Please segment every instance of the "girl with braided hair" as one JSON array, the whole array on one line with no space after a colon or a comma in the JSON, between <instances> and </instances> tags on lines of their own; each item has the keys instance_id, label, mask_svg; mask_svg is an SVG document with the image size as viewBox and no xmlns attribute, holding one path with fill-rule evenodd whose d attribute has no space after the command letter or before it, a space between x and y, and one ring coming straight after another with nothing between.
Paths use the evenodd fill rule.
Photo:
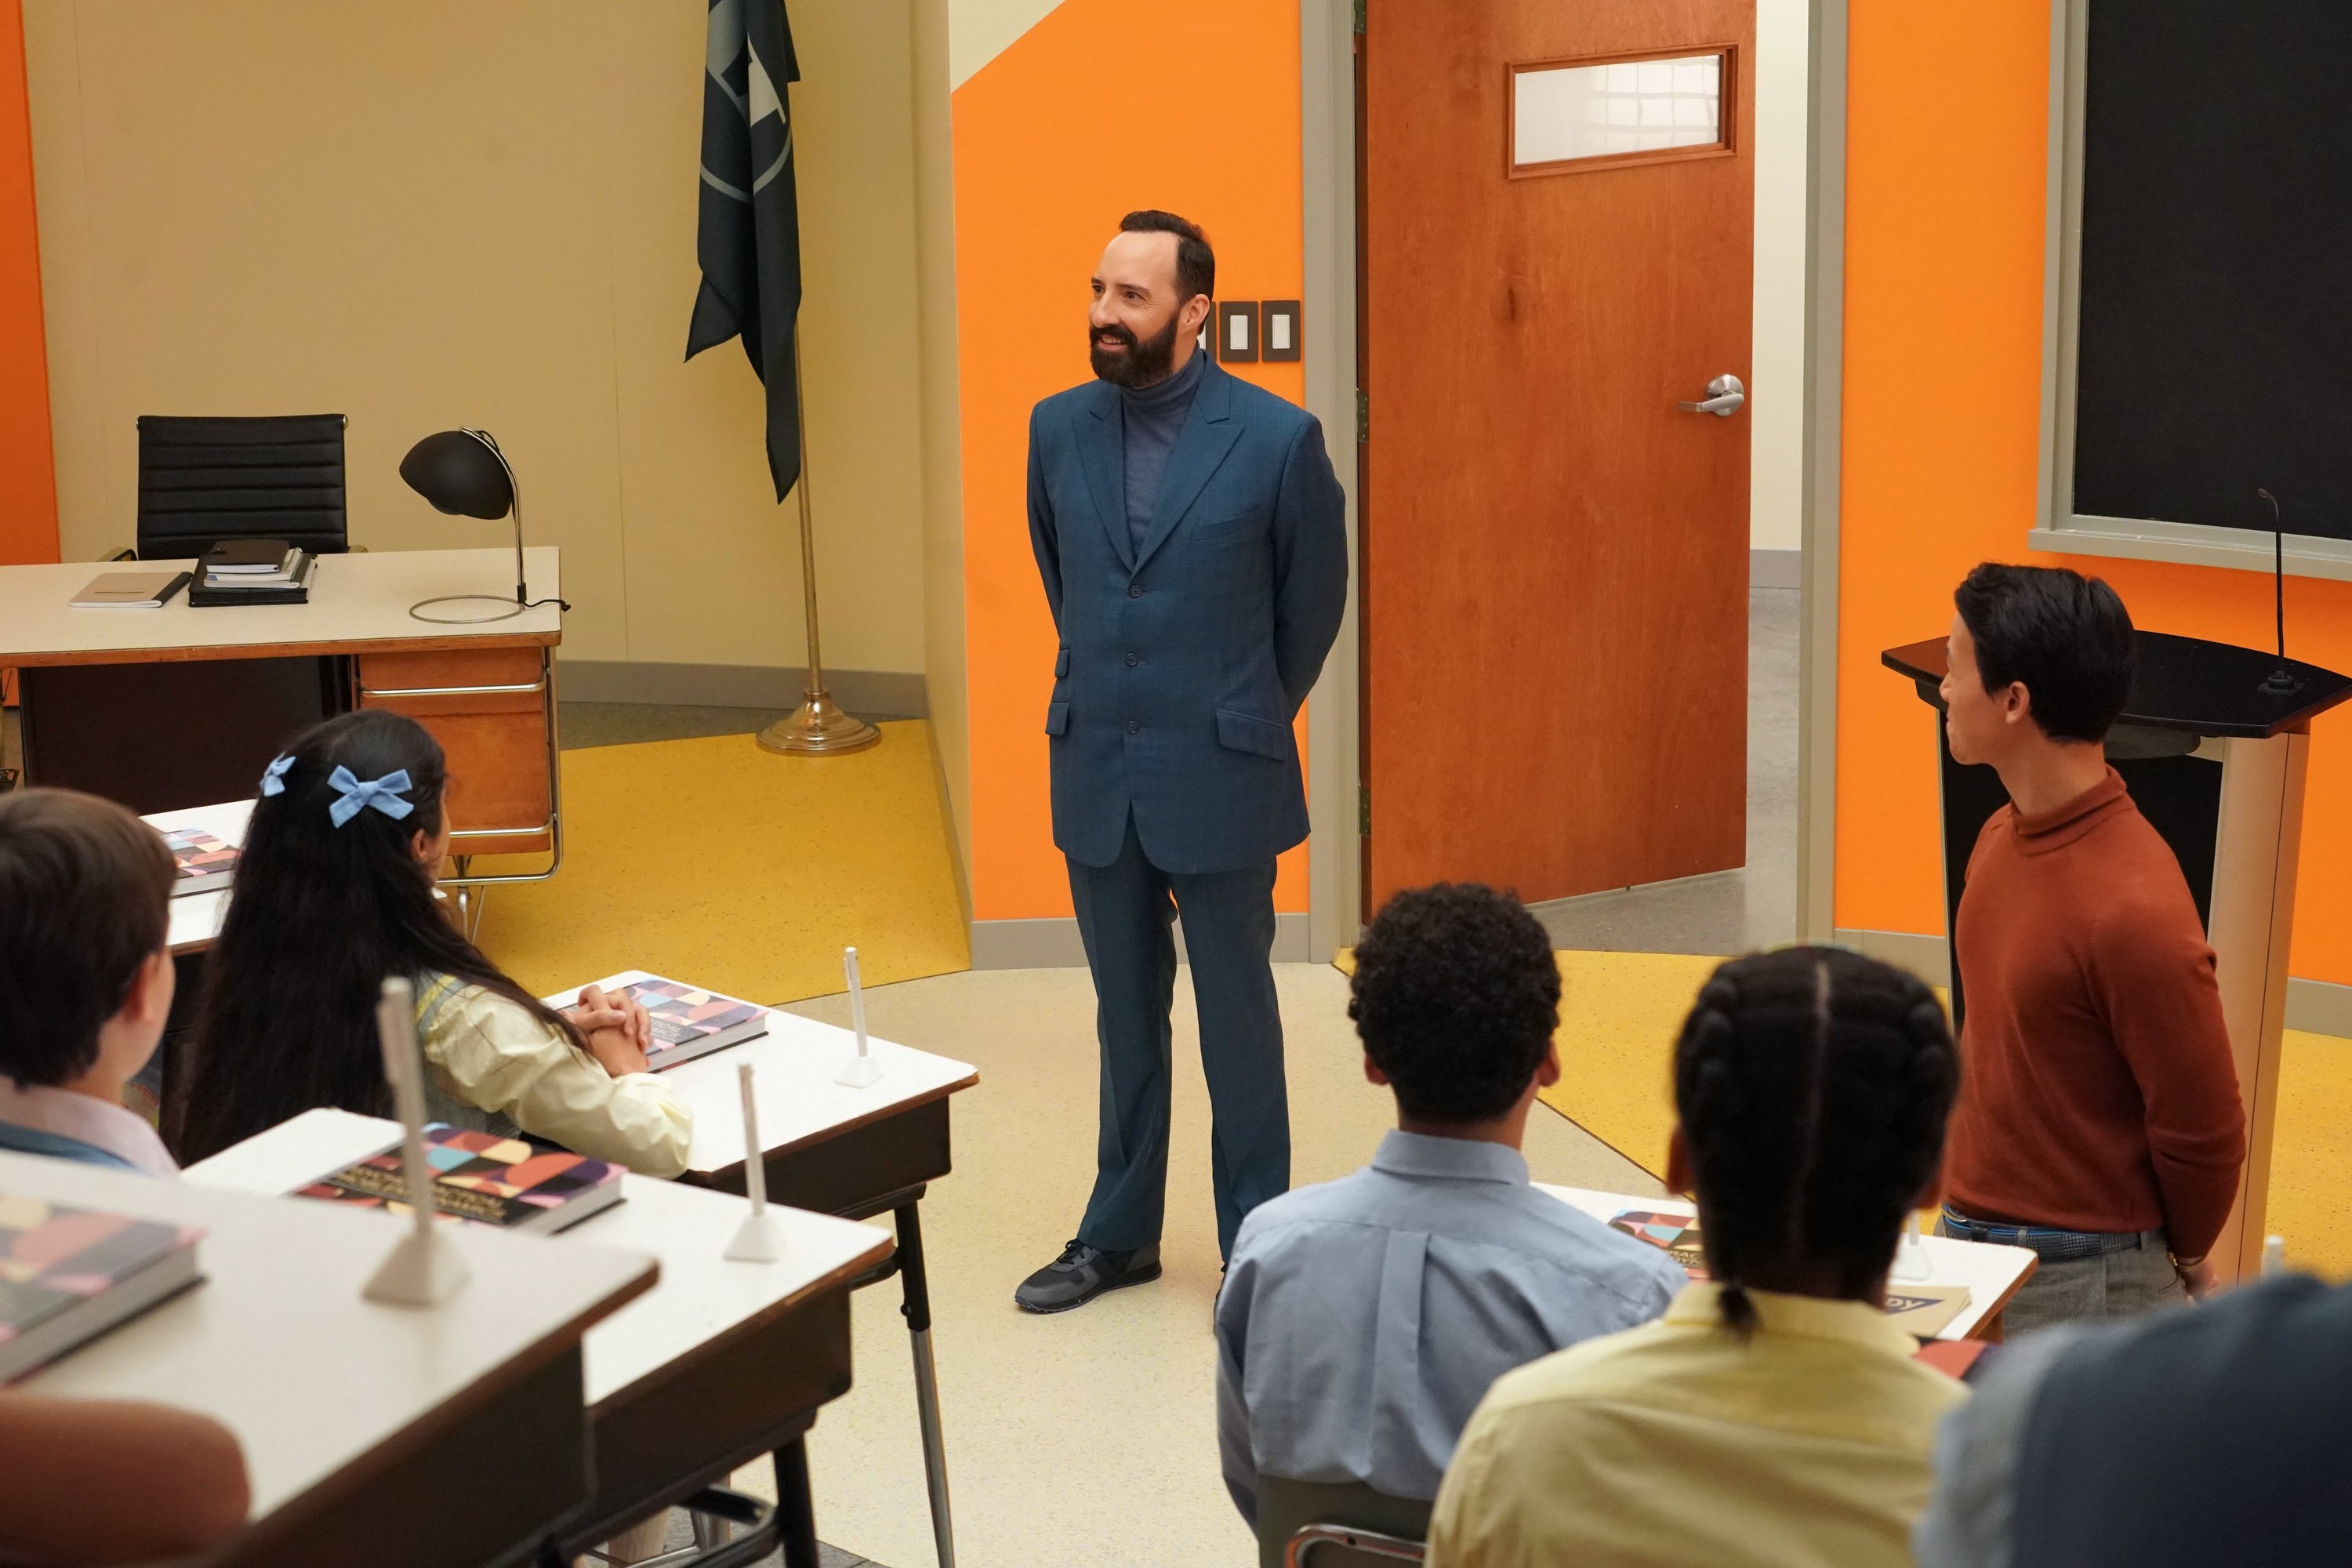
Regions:
<instances>
[{"instance_id":1,"label":"girl with braided hair","mask_svg":"<svg viewBox=\"0 0 2352 1568\"><path fill-rule=\"evenodd\" d=\"M1916 1342L1884 1316L1885 1281L1908 1215L1937 1195L1945 1127L1959 1079L1958 1058L1942 1005L1919 980L1853 952L1795 946L1727 962L1703 986L1675 1047L1673 1079L1678 1122L1669 1148L1668 1184L1696 1198L1709 1279L1686 1286L1663 1321L1563 1350L1498 1379L1471 1420L1441 1489L1430 1540L1434 1568L1530 1568L1538 1563L1870 1568L1910 1563L1909 1530L1928 1500L1935 1426L1965 1391L1914 1359Z\"/></svg>"}]
</instances>

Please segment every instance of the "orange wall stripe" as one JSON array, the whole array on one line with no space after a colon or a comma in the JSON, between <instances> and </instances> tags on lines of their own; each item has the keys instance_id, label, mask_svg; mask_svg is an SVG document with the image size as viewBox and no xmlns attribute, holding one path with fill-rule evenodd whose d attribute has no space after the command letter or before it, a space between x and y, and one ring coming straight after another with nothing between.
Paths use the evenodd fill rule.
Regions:
<instances>
[{"instance_id":1,"label":"orange wall stripe","mask_svg":"<svg viewBox=\"0 0 2352 1568\"><path fill-rule=\"evenodd\" d=\"M971 741L973 915L982 920L1063 917L1071 912L1064 860L1052 845L1045 721L1055 642L1028 542L1024 498L1027 416L1035 400L1088 378L1084 323L1091 269L1123 212L1144 206L1175 210L1202 224L1217 250L1221 298L1299 299L1303 272L1297 11L1255 0L1206 0L1183 7L1154 7L1141 34L1129 0L1066 0L953 93L952 110ZM1239 374L1297 402L1304 399L1303 367L1289 363L1231 367ZM1305 909L1305 847L1285 857L1275 894L1277 910ZM1308 320L1305 331L1329 331L1335 323Z\"/></svg>"},{"instance_id":2,"label":"orange wall stripe","mask_svg":"<svg viewBox=\"0 0 2352 1568\"><path fill-rule=\"evenodd\" d=\"M1928 933L1944 930L1934 715L1905 681L1877 665L1881 648L1942 634L1951 620L1951 588L1980 559L2067 564L2113 583L2142 628L2270 647L2270 580L2252 572L2029 552L2037 500L2049 23L2045 3L1978 9L1960 29L1937 6L1857 5L1850 31L1837 745L1835 923L1841 927ZM2352 797L2352 717L2340 710L2315 723L2291 971L2301 977L2352 984L2352 821L2334 805ZM2300 659L2352 671L2352 583L2288 580L2288 644Z\"/></svg>"},{"instance_id":3,"label":"orange wall stripe","mask_svg":"<svg viewBox=\"0 0 2352 1568\"><path fill-rule=\"evenodd\" d=\"M56 497L20 0L0 0L0 564L56 561L58 557Z\"/></svg>"}]
</instances>

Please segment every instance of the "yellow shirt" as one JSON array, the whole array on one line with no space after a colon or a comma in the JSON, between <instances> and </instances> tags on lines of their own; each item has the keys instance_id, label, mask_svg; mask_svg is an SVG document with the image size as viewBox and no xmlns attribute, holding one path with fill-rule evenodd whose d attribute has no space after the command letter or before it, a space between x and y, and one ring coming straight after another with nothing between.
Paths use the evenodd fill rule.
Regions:
<instances>
[{"instance_id":1,"label":"yellow shirt","mask_svg":"<svg viewBox=\"0 0 2352 1568\"><path fill-rule=\"evenodd\" d=\"M1934 1434L1941 1415L1966 1398L1962 1385L1913 1360L1916 1342L1870 1305L1750 1290L1761 1321L1746 1344L1720 1326L1714 1284L1688 1285L1661 1321L1559 1351L1497 1379L1467 1426L1434 1506L1429 1560L1433 1568L1643 1567L1895 1568L1912 1563L1908 1532L1928 1500Z\"/></svg>"},{"instance_id":2,"label":"yellow shirt","mask_svg":"<svg viewBox=\"0 0 2352 1568\"><path fill-rule=\"evenodd\" d=\"M516 1003L497 994L440 975L428 982L418 999L425 1059L441 1097L511 1121L516 1128L584 1155L618 1163L641 1174L668 1178L684 1172L691 1141L692 1111L652 1072L613 1076L596 1060Z\"/></svg>"}]
</instances>

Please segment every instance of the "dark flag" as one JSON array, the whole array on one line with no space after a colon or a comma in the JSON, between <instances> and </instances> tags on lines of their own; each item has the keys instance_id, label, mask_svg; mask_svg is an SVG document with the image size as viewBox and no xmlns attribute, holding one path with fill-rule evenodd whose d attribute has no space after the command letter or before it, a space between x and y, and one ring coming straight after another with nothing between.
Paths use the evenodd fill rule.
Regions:
<instances>
[{"instance_id":1,"label":"dark flag","mask_svg":"<svg viewBox=\"0 0 2352 1568\"><path fill-rule=\"evenodd\" d=\"M702 279L690 322L687 358L737 336L767 390L767 453L780 503L799 477L800 414L793 338L801 290L795 178L786 85L799 79L783 0L709 0L698 246Z\"/></svg>"}]
</instances>

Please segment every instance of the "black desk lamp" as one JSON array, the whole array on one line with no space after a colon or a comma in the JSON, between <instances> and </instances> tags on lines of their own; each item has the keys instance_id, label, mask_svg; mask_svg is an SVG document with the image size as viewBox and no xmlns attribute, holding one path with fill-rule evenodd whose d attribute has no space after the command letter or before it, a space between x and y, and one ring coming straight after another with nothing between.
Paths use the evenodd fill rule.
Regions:
<instances>
[{"instance_id":1,"label":"black desk lamp","mask_svg":"<svg viewBox=\"0 0 2352 1568\"><path fill-rule=\"evenodd\" d=\"M2266 694L2279 696L2291 695L2299 690L2305 682L2288 667L2284 651L2283 569L2283 523L2278 502L2267 488L2258 488L2255 493L2268 504L2273 521L2274 547L2274 598L2278 665L2261 684L2259 689Z\"/></svg>"},{"instance_id":2,"label":"black desk lamp","mask_svg":"<svg viewBox=\"0 0 2352 1568\"><path fill-rule=\"evenodd\" d=\"M412 617L437 624L481 624L517 616L530 606L525 582L519 491L515 478L494 438L487 432L463 427L430 435L414 446L400 463L400 477L442 513L495 521L513 513L517 582L512 603L485 593L448 595L424 600L409 607ZM428 607L457 605L498 606L488 613L451 615L425 614Z\"/></svg>"}]
</instances>

